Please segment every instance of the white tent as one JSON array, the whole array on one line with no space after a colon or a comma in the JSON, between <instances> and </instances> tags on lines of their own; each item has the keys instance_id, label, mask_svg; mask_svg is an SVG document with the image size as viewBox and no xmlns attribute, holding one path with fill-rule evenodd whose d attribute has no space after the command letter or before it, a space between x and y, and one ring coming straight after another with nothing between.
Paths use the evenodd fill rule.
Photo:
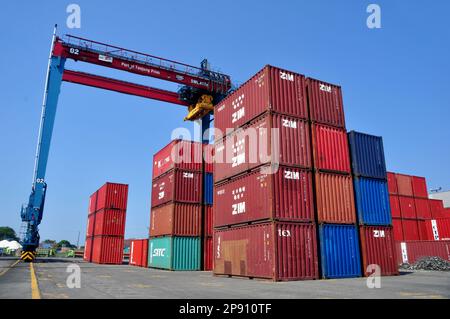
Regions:
<instances>
[{"instance_id":1,"label":"white tent","mask_svg":"<svg viewBox=\"0 0 450 319\"><path fill-rule=\"evenodd\" d=\"M9 245L9 241L7 240L3 240L1 241L0 242L0 248L7 248Z\"/></svg>"},{"instance_id":2,"label":"white tent","mask_svg":"<svg viewBox=\"0 0 450 319\"><path fill-rule=\"evenodd\" d=\"M17 241L13 241L4 240L0 241L0 248L6 248L12 250L16 250L22 248L22 247Z\"/></svg>"}]
</instances>

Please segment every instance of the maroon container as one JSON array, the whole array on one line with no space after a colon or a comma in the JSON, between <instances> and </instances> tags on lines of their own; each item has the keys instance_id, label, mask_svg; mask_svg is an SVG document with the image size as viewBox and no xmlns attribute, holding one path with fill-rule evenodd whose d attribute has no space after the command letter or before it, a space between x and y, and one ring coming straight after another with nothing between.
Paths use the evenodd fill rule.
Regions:
<instances>
[{"instance_id":1,"label":"maroon container","mask_svg":"<svg viewBox=\"0 0 450 319\"><path fill-rule=\"evenodd\" d=\"M425 177L412 176L411 180L413 192L414 197L419 198L423 198L427 199L428 197L428 192Z\"/></svg>"},{"instance_id":2,"label":"maroon container","mask_svg":"<svg viewBox=\"0 0 450 319\"><path fill-rule=\"evenodd\" d=\"M202 144L197 142L187 141L178 139L173 141L156 153L153 157L153 179L175 168L193 171L202 171Z\"/></svg>"},{"instance_id":3,"label":"maroon container","mask_svg":"<svg viewBox=\"0 0 450 319\"><path fill-rule=\"evenodd\" d=\"M341 87L315 79L307 78L307 84L309 105L311 121L342 128L345 128L345 121L343 105L343 101Z\"/></svg>"},{"instance_id":4,"label":"maroon container","mask_svg":"<svg viewBox=\"0 0 450 319\"><path fill-rule=\"evenodd\" d=\"M416 219L417 218L415 205L414 200L415 199L411 197L399 196L399 200L401 215L402 218L412 219Z\"/></svg>"},{"instance_id":5,"label":"maroon container","mask_svg":"<svg viewBox=\"0 0 450 319\"><path fill-rule=\"evenodd\" d=\"M391 195L389 196L390 200L391 216L394 218L401 218L401 213L399 200L397 195Z\"/></svg>"},{"instance_id":6,"label":"maroon container","mask_svg":"<svg viewBox=\"0 0 450 319\"><path fill-rule=\"evenodd\" d=\"M215 147L215 163L214 180L216 183L250 170L266 163L279 163L280 165L311 168L311 153L309 133L309 124L305 121L284 115L280 115L275 113L268 113L252 121L241 130L235 132L221 141L216 142ZM277 133L273 133L274 128Z\"/></svg>"},{"instance_id":7,"label":"maroon container","mask_svg":"<svg viewBox=\"0 0 450 319\"><path fill-rule=\"evenodd\" d=\"M368 271L368 266L372 264L378 265L381 269L381 275L387 276L392 275L399 275L398 271L394 241L394 232L392 226L360 226L361 248L363 264L363 270L366 276L369 276L373 274L374 270L372 269Z\"/></svg>"},{"instance_id":8,"label":"maroon container","mask_svg":"<svg viewBox=\"0 0 450 319\"><path fill-rule=\"evenodd\" d=\"M273 174L262 173L259 168L249 173L226 182L215 186L214 191L214 226L218 227L262 220L304 221L308 222L314 220L314 212L312 186L312 175L310 170L291 167L280 166L278 170ZM262 168L269 168L267 165Z\"/></svg>"},{"instance_id":9,"label":"maroon container","mask_svg":"<svg viewBox=\"0 0 450 319\"><path fill-rule=\"evenodd\" d=\"M424 257L435 256L442 258L444 260L450 261L450 241L408 241L410 242L396 243L397 259L399 263L408 263L412 264Z\"/></svg>"},{"instance_id":10,"label":"maroon container","mask_svg":"<svg viewBox=\"0 0 450 319\"><path fill-rule=\"evenodd\" d=\"M205 224L204 225L204 235L207 236L213 236L214 220L214 215L213 206L209 205L205 205L205 216L204 220Z\"/></svg>"},{"instance_id":11,"label":"maroon container","mask_svg":"<svg viewBox=\"0 0 450 319\"><path fill-rule=\"evenodd\" d=\"M324 125L314 124L312 126L312 145L314 157L314 167L319 170L325 171L351 173L350 166L349 152L347 136L346 130Z\"/></svg>"},{"instance_id":12,"label":"maroon container","mask_svg":"<svg viewBox=\"0 0 450 319\"><path fill-rule=\"evenodd\" d=\"M214 240L214 274L272 279L273 280L295 280L318 279L318 265L316 236L314 224L287 223L269 222L270 223L257 224L241 227L216 230Z\"/></svg>"},{"instance_id":13,"label":"maroon container","mask_svg":"<svg viewBox=\"0 0 450 319\"><path fill-rule=\"evenodd\" d=\"M95 219L94 234L92 234L96 236L98 235L119 236L123 237L125 232L126 213L125 211L110 209L103 209L95 213Z\"/></svg>"},{"instance_id":14,"label":"maroon container","mask_svg":"<svg viewBox=\"0 0 450 319\"><path fill-rule=\"evenodd\" d=\"M125 210L127 209L128 189L128 185L124 184L113 183L107 182L98 190L98 192L95 211L98 211L102 209L114 209Z\"/></svg>"},{"instance_id":15,"label":"maroon container","mask_svg":"<svg viewBox=\"0 0 450 319\"><path fill-rule=\"evenodd\" d=\"M152 200L151 205L154 207L173 201L177 202L192 203L201 203L202 179L202 174L203 173L183 170L175 169L159 177L152 182Z\"/></svg>"},{"instance_id":16,"label":"maroon container","mask_svg":"<svg viewBox=\"0 0 450 319\"><path fill-rule=\"evenodd\" d=\"M413 196L412 179L412 177L408 175L400 174L396 174L396 178L398 190L398 194L404 196Z\"/></svg>"},{"instance_id":17,"label":"maroon container","mask_svg":"<svg viewBox=\"0 0 450 319\"><path fill-rule=\"evenodd\" d=\"M165 236L201 236L201 206L198 204L176 203L170 203L151 209L150 237Z\"/></svg>"},{"instance_id":18,"label":"maroon container","mask_svg":"<svg viewBox=\"0 0 450 319\"><path fill-rule=\"evenodd\" d=\"M122 264L123 258L123 254L124 238L115 236L94 236L93 241L92 262L102 264Z\"/></svg>"},{"instance_id":19,"label":"maroon container","mask_svg":"<svg viewBox=\"0 0 450 319\"><path fill-rule=\"evenodd\" d=\"M213 237L206 237L204 240L204 244L203 259L204 257L203 266L203 270L208 271L214 270L213 269L214 260L213 247Z\"/></svg>"},{"instance_id":20,"label":"maroon container","mask_svg":"<svg viewBox=\"0 0 450 319\"><path fill-rule=\"evenodd\" d=\"M263 113L270 111L276 112L280 114L290 115L299 118L308 119L305 78L303 75L298 74L271 66L266 66L254 76L250 79L217 105L214 112L215 117L214 121L215 128L226 134L227 130L238 128L246 124Z\"/></svg>"},{"instance_id":21,"label":"maroon container","mask_svg":"<svg viewBox=\"0 0 450 319\"><path fill-rule=\"evenodd\" d=\"M431 210L429 204L429 200L424 198L415 198L414 201L416 212L417 218L424 219L431 219L432 217Z\"/></svg>"},{"instance_id":22,"label":"maroon container","mask_svg":"<svg viewBox=\"0 0 450 319\"><path fill-rule=\"evenodd\" d=\"M205 171L208 173L213 173L214 165L214 144L205 144L203 150L203 155L205 163Z\"/></svg>"},{"instance_id":23,"label":"maroon container","mask_svg":"<svg viewBox=\"0 0 450 319\"><path fill-rule=\"evenodd\" d=\"M92 262L92 245L93 237L87 237L85 241L84 254L83 259L88 262Z\"/></svg>"},{"instance_id":24,"label":"maroon container","mask_svg":"<svg viewBox=\"0 0 450 319\"><path fill-rule=\"evenodd\" d=\"M407 241L414 240L420 240L420 234L418 222L416 219L402 219L403 240Z\"/></svg>"},{"instance_id":25,"label":"maroon container","mask_svg":"<svg viewBox=\"0 0 450 319\"><path fill-rule=\"evenodd\" d=\"M398 189L397 184L396 177L395 173L389 172L387 172L388 190L389 194L393 194L394 195L398 194Z\"/></svg>"},{"instance_id":26,"label":"maroon container","mask_svg":"<svg viewBox=\"0 0 450 319\"><path fill-rule=\"evenodd\" d=\"M393 218L392 220L394 236L395 241L404 241L403 232L402 220L399 218Z\"/></svg>"}]
</instances>

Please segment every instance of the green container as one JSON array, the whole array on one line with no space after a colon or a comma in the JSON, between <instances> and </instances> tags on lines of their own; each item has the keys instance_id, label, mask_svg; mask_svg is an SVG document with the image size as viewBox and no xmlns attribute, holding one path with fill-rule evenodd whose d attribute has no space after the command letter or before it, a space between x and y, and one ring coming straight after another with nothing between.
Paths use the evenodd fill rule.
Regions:
<instances>
[{"instance_id":1,"label":"green container","mask_svg":"<svg viewBox=\"0 0 450 319\"><path fill-rule=\"evenodd\" d=\"M171 270L178 270L187 271L200 270L201 252L201 246L200 237L173 237L169 236L167 237L151 238L149 244L148 265L152 268L159 268Z\"/></svg>"}]
</instances>

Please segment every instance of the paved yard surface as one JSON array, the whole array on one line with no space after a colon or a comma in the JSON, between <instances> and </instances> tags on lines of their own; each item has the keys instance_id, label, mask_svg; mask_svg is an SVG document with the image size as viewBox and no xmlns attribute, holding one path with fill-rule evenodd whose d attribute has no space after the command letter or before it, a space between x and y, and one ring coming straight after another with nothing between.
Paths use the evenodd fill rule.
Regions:
<instances>
[{"instance_id":1,"label":"paved yard surface","mask_svg":"<svg viewBox=\"0 0 450 319\"><path fill-rule=\"evenodd\" d=\"M267 299L282 298L428 298L436 299L450 298L450 272L440 272L422 271L403 273L399 276L382 277L381 289L368 289L366 283L366 278L285 282L273 282L269 281L214 277L211 272L170 272L161 270L141 268L124 265L99 265L87 263L76 259L39 259L31 266L13 259L0 259L0 298L29 298L33 297L48 298L207 298L263 298ZM81 273L80 280L81 288L68 288L67 283L68 276L67 267L74 264L79 265ZM33 281L38 284L33 290ZM33 268L36 280L33 280Z\"/></svg>"}]
</instances>

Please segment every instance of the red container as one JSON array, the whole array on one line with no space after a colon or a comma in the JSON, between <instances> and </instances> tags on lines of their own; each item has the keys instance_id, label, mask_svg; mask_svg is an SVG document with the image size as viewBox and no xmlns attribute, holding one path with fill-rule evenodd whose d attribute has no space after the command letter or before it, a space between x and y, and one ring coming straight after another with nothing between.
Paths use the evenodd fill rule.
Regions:
<instances>
[{"instance_id":1,"label":"red container","mask_svg":"<svg viewBox=\"0 0 450 319\"><path fill-rule=\"evenodd\" d=\"M394 232L392 227L388 226L360 226L360 233L362 253L363 267L366 276L369 276L373 274L373 270L368 271L368 266L372 264L378 265L381 269L381 275L389 276L390 275L398 275L398 271L394 241Z\"/></svg>"},{"instance_id":2,"label":"red container","mask_svg":"<svg viewBox=\"0 0 450 319\"><path fill-rule=\"evenodd\" d=\"M312 135L314 159L314 168L325 171L341 172L350 173L350 164L347 134L345 130L324 125L312 124Z\"/></svg>"},{"instance_id":3,"label":"red container","mask_svg":"<svg viewBox=\"0 0 450 319\"><path fill-rule=\"evenodd\" d=\"M96 211L97 201L98 191L97 191L90 196L89 205L89 209L88 216Z\"/></svg>"},{"instance_id":4,"label":"red container","mask_svg":"<svg viewBox=\"0 0 450 319\"><path fill-rule=\"evenodd\" d=\"M204 222L205 220L204 229L204 235L209 237L213 236L214 220L214 215L213 206L209 205L205 205L205 215Z\"/></svg>"},{"instance_id":5,"label":"red container","mask_svg":"<svg viewBox=\"0 0 450 319\"><path fill-rule=\"evenodd\" d=\"M425 226L423 226L423 232L428 239L431 240L450 240L450 218L442 218L440 219L436 219L428 220L424 221Z\"/></svg>"},{"instance_id":6,"label":"red container","mask_svg":"<svg viewBox=\"0 0 450 319\"><path fill-rule=\"evenodd\" d=\"M154 208L151 209L150 237L165 236L201 236L201 206L197 204L175 203L170 203L165 205Z\"/></svg>"},{"instance_id":7,"label":"red container","mask_svg":"<svg viewBox=\"0 0 450 319\"><path fill-rule=\"evenodd\" d=\"M84 254L83 259L88 262L92 262L92 244L93 238L91 237L87 237L85 241Z\"/></svg>"},{"instance_id":8,"label":"red container","mask_svg":"<svg viewBox=\"0 0 450 319\"><path fill-rule=\"evenodd\" d=\"M312 175L310 171L303 169L290 167L280 166L277 172L273 174L263 173L258 169L215 186L214 191L214 226L218 227L262 220L307 221L314 221L314 214L312 184Z\"/></svg>"},{"instance_id":9,"label":"red container","mask_svg":"<svg viewBox=\"0 0 450 319\"><path fill-rule=\"evenodd\" d=\"M395 241L404 241L403 230L402 220L397 218L393 218L392 221L393 225L393 229L394 237Z\"/></svg>"},{"instance_id":10,"label":"red container","mask_svg":"<svg viewBox=\"0 0 450 319\"><path fill-rule=\"evenodd\" d=\"M214 165L214 144L205 144L203 150L203 155L205 163L205 171L208 173L213 173Z\"/></svg>"},{"instance_id":11,"label":"red container","mask_svg":"<svg viewBox=\"0 0 450 319\"><path fill-rule=\"evenodd\" d=\"M429 204L432 216L432 218L440 218L442 214L442 211L444 211L443 200L429 199Z\"/></svg>"},{"instance_id":12,"label":"red container","mask_svg":"<svg viewBox=\"0 0 450 319\"><path fill-rule=\"evenodd\" d=\"M311 156L309 130L309 124L305 121L284 115L280 115L275 113L268 113L263 116L251 121L248 125L223 139L215 143L215 161L214 182L219 182L267 163L278 163L282 165L311 168Z\"/></svg>"},{"instance_id":13,"label":"red container","mask_svg":"<svg viewBox=\"0 0 450 319\"><path fill-rule=\"evenodd\" d=\"M396 174L396 178L398 190L398 194L404 196L413 196L412 179L412 177L408 175L400 174Z\"/></svg>"},{"instance_id":14,"label":"red container","mask_svg":"<svg viewBox=\"0 0 450 319\"><path fill-rule=\"evenodd\" d=\"M416 240L420 240L420 233L418 223L419 222L415 219L402 219L403 239L403 240L407 241Z\"/></svg>"},{"instance_id":15,"label":"red container","mask_svg":"<svg viewBox=\"0 0 450 319\"><path fill-rule=\"evenodd\" d=\"M419 236L420 240L432 240L434 239L433 236L431 229L431 227L429 227L429 220L418 220Z\"/></svg>"},{"instance_id":16,"label":"red container","mask_svg":"<svg viewBox=\"0 0 450 319\"><path fill-rule=\"evenodd\" d=\"M123 254L124 238L115 236L93 236L93 241L92 262L102 264L122 264L123 258Z\"/></svg>"},{"instance_id":17,"label":"red container","mask_svg":"<svg viewBox=\"0 0 450 319\"><path fill-rule=\"evenodd\" d=\"M98 211L102 209L113 209L126 210L127 208L128 189L128 185L124 184L120 184L107 182L98 190L98 192L95 211Z\"/></svg>"},{"instance_id":18,"label":"red container","mask_svg":"<svg viewBox=\"0 0 450 319\"><path fill-rule=\"evenodd\" d=\"M354 197L352 177L349 175L336 174L330 173L317 172L315 175L315 184L317 212L317 219L319 223L351 224L356 223L356 217Z\"/></svg>"},{"instance_id":19,"label":"red container","mask_svg":"<svg viewBox=\"0 0 450 319\"><path fill-rule=\"evenodd\" d=\"M213 269L214 258L213 251L213 237L206 237L204 240L204 251L203 255L204 261L203 270L208 271L212 271Z\"/></svg>"},{"instance_id":20,"label":"red container","mask_svg":"<svg viewBox=\"0 0 450 319\"><path fill-rule=\"evenodd\" d=\"M202 171L202 144L197 142L187 141L178 139L173 141L156 153L153 157L153 179L175 168L193 171Z\"/></svg>"},{"instance_id":21,"label":"red container","mask_svg":"<svg viewBox=\"0 0 450 319\"><path fill-rule=\"evenodd\" d=\"M427 199L428 197L428 192L425 177L412 176L411 180L414 197L419 198L423 198Z\"/></svg>"},{"instance_id":22,"label":"red container","mask_svg":"<svg viewBox=\"0 0 450 319\"><path fill-rule=\"evenodd\" d=\"M123 237L125 232L126 211L110 209L103 209L95 213L95 218L94 235L120 236Z\"/></svg>"},{"instance_id":23,"label":"red container","mask_svg":"<svg viewBox=\"0 0 450 319\"><path fill-rule=\"evenodd\" d=\"M431 219L432 217L431 210L429 205L429 201L428 199L420 198L415 198L414 201L417 218L422 219Z\"/></svg>"},{"instance_id":24,"label":"red container","mask_svg":"<svg viewBox=\"0 0 450 319\"><path fill-rule=\"evenodd\" d=\"M89 216L88 214L87 228L86 233L86 237L90 237L94 236L95 217L95 214L90 214Z\"/></svg>"},{"instance_id":25,"label":"red container","mask_svg":"<svg viewBox=\"0 0 450 319\"><path fill-rule=\"evenodd\" d=\"M416 219L417 218L415 204L414 202L414 198L410 197L399 196L399 200L401 215L402 218L412 219Z\"/></svg>"},{"instance_id":26,"label":"red container","mask_svg":"<svg viewBox=\"0 0 450 319\"><path fill-rule=\"evenodd\" d=\"M135 266L141 267L145 267L146 269L148 262L148 239L136 239L131 241L130 248L130 255L129 264Z\"/></svg>"},{"instance_id":27,"label":"red container","mask_svg":"<svg viewBox=\"0 0 450 319\"><path fill-rule=\"evenodd\" d=\"M311 121L324 124L342 128L345 128L345 121L343 105L343 101L341 87L315 79L308 78L307 82L309 106Z\"/></svg>"},{"instance_id":28,"label":"red container","mask_svg":"<svg viewBox=\"0 0 450 319\"><path fill-rule=\"evenodd\" d=\"M215 108L214 115L215 128L226 134L227 130L243 126L263 113L271 111L281 114L290 115L299 118L308 119L305 78L304 76L295 73L270 66L266 66L260 71L226 98L219 103Z\"/></svg>"},{"instance_id":29,"label":"red container","mask_svg":"<svg viewBox=\"0 0 450 319\"><path fill-rule=\"evenodd\" d=\"M396 243L397 259L399 264L402 263L408 263L412 264L424 257L434 256L439 257L445 260L450 261L450 241L411 241L407 242Z\"/></svg>"},{"instance_id":30,"label":"red container","mask_svg":"<svg viewBox=\"0 0 450 319\"><path fill-rule=\"evenodd\" d=\"M273 280L293 280L318 279L318 266L316 233L315 224L284 223L270 222L240 227L216 230L214 240L214 274L272 279Z\"/></svg>"},{"instance_id":31,"label":"red container","mask_svg":"<svg viewBox=\"0 0 450 319\"><path fill-rule=\"evenodd\" d=\"M152 182L152 200L151 205L154 207L170 202L175 202L194 203L201 204L202 178L202 173L190 171L175 169L159 177Z\"/></svg>"},{"instance_id":32,"label":"red container","mask_svg":"<svg viewBox=\"0 0 450 319\"><path fill-rule=\"evenodd\" d=\"M391 195L389 196L390 200L391 216L394 218L401 218L401 213L399 200L397 195Z\"/></svg>"},{"instance_id":33,"label":"red container","mask_svg":"<svg viewBox=\"0 0 450 319\"><path fill-rule=\"evenodd\" d=\"M388 190L390 195L391 194L398 194L398 190L396 178L396 174L391 172L387 172Z\"/></svg>"},{"instance_id":34,"label":"red container","mask_svg":"<svg viewBox=\"0 0 450 319\"><path fill-rule=\"evenodd\" d=\"M439 234L439 240L450 240L450 218L441 218L436 220L438 230Z\"/></svg>"}]
</instances>

